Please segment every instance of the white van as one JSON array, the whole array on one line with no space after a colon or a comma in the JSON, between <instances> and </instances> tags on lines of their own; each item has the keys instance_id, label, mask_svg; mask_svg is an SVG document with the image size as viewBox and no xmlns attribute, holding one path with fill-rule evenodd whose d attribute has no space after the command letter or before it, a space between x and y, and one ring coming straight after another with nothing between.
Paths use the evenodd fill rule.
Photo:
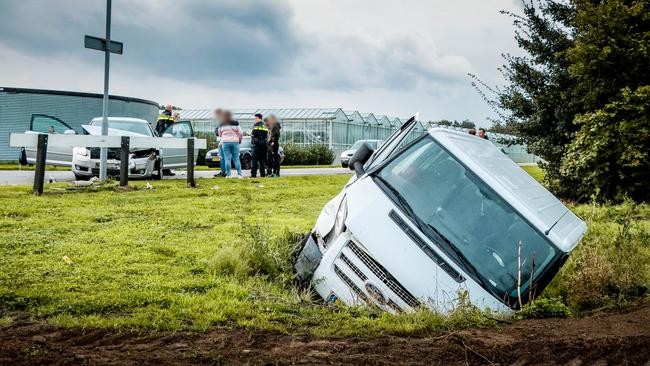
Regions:
<instances>
[{"instance_id":1,"label":"white van","mask_svg":"<svg viewBox=\"0 0 650 366\"><path fill-rule=\"evenodd\" d=\"M312 231L303 242L294 267L299 281L310 282L327 303L339 301L350 305L373 304L393 313L425 306L440 311L449 311L457 305L459 292L466 292L474 305L498 311L517 309L542 291L554 276L585 233L587 225L489 141L464 133L435 127L415 138L412 131L417 122L412 117L376 151L367 146L360 148L350 161L350 168L357 172L340 193L324 207Z\"/></svg>"}]
</instances>

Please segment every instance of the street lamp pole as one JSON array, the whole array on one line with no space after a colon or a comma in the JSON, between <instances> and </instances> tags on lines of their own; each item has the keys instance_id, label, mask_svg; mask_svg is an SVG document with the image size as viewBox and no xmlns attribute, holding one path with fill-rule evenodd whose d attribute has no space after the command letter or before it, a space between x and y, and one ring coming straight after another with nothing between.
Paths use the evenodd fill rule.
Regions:
<instances>
[{"instance_id":1,"label":"street lamp pole","mask_svg":"<svg viewBox=\"0 0 650 366\"><path fill-rule=\"evenodd\" d=\"M106 43L104 73L103 107L102 108L102 126L101 130L102 136L108 136L108 114L109 92L109 80L110 58L110 53L109 46L111 43L110 37L111 27L111 0L107 0L106 23L106 33L105 37ZM103 181L107 178L107 147L102 147L100 151L100 172L99 179Z\"/></svg>"}]
</instances>

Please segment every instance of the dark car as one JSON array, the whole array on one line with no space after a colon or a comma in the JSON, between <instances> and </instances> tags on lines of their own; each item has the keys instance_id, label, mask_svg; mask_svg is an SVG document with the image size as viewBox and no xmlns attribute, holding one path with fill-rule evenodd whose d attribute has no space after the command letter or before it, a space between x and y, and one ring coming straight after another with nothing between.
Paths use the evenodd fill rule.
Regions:
<instances>
[{"instance_id":1,"label":"dark car","mask_svg":"<svg viewBox=\"0 0 650 366\"><path fill-rule=\"evenodd\" d=\"M244 136L240 145L240 158L242 169L246 170L251 168L252 156L252 151L251 136ZM220 162L219 149L214 149L207 152L205 156L205 162L208 167L212 168L216 168L220 166ZM284 151L281 145L279 148L280 160L281 164L284 159Z\"/></svg>"}]
</instances>

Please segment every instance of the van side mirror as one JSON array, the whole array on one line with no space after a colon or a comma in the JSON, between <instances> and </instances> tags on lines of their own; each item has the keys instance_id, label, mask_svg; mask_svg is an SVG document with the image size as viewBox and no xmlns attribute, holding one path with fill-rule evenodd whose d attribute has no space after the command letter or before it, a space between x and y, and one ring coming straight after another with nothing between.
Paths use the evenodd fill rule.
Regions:
<instances>
[{"instance_id":1,"label":"van side mirror","mask_svg":"<svg viewBox=\"0 0 650 366\"><path fill-rule=\"evenodd\" d=\"M364 165L367 162L374 152L374 151L368 144L364 142L356 151L350 160L349 164L349 168L355 171L358 176L365 174Z\"/></svg>"},{"instance_id":2,"label":"van side mirror","mask_svg":"<svg viewBox=\"0 0 650 366\"><path fill-rule=\"evenodd\" d=\"M64 135L76 135L76 132L73 130L65 130L64 133Z\"/></svg>"}]
</instances>

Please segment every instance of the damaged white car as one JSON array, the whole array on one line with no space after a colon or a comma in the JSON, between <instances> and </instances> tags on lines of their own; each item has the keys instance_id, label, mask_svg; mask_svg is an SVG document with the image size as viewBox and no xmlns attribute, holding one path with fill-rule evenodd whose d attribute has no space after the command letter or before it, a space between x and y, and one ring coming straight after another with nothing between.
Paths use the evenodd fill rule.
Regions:
<instances>
[{"instance_id":1,"label":"damaged white car","mask_svg":"<svg viewBox=\"0 0 650 366\"><path fill-rule=\"evenodd\" d=\"M164 171L179 168L185 168L187 163L187 148L131 148L129 156L128 169L128 178L148 178L161 179ZM70 166L77 180L86 180L99 175L100 153L100 148L94 147L50 147L47 152L46 163L51 165ZM158 137L146 120L126 117L108 117L108 136L119 136ZM58 134L75 135L75 131L64 122L49 116L37 115L32 121L28 134ZM189 138L194 137L194 132L190 121L179 121L170 126L163 134L162 138ZM109 175L119 176L120 162L120 148L108 148L108 155L107 162ZM93 135L101 135L102 117L96 117L87 125L82 125L83 133ZM34 164L36 159L36 148L23 148L20 158L22 164ZM195 149L195 163L198 156L199 149Z\"/></svg>"},{"instance_id":2,"label":"damaged white car","mask_svg":"<svg viewBox=\"0 0 650 366\"><path fill-rule=\"evenodd\" d=\"M539 294L555 275L585 233L587 225L489 141L468 134L435 127L416 137L413 131L416 122L413 117L397 131L376 151L364 144L351 159L349 167L357 172L340 193L324 207L313 230L304 240L294 266L297 278L304 283L310 282L318 294L328 303L339 301L349 305L362 304L377 306L391 312L400 312L425 306L438 311L449 311L458 305L458 292L466 292L474 305L497 311L517 309Z\"/></svg>"},{"instance_id":3,"label":"damaged white car","mask_svg":"<svg viewBox=\"0 0 650 366\"><path fill-rule=\"evenodd\" d=\"M159 179L163 177L163 170L187 167L187 152L186 148L142 149L131 148L129 156L128 167L128 178L150 178ZM72 171L77 179L88 179L99 174L100 148L92 147L75 147L72 153ZM155 133L147 121L135 118L119 117L108 117L108 136L123 136L156 137ZM194 136L193 130L190 122L180 121L170 126L163 134L162 138L190 138ZM120 162L120 148L108 148L107 167L108 175L119 176ZM85 134L101 135L102 118L95 118L87 125L82 125ZM198 156L198 148L194 152Z\"/></svg>"}]
</instances>

